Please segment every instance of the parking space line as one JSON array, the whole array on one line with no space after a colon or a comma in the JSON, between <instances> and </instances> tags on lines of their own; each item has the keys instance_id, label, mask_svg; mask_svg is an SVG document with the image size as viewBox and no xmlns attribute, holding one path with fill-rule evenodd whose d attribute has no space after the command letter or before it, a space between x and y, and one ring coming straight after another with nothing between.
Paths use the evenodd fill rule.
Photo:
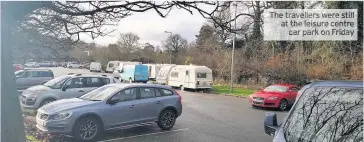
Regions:
<instances>
[{"instance_id":1,"label":"parking space line","mask_svg":"<svg viewBox=\"0 0 364 142\"><path fill-rule=\"evenodd\" d=\"M98 142L108 142L117 140L121 140L126 139L139 137L146 136L155 135L165 133L176 132L180 131L184 131L189 130L189 128L185 128L183 129L179 129L167 131L165 131L153 133L144 134L132 136L124 137L112 139L100 141Z\"/></svg>"}]
</instances>

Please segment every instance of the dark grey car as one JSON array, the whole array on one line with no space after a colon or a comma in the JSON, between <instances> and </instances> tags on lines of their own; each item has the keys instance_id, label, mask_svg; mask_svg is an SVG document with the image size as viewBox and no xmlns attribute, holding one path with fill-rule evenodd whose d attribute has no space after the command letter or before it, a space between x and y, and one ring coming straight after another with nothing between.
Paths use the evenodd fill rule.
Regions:
<instances>
[{"instance_id":1,"label":"dark grey car","mask_svg":"<svg viewBox=\"0 0 364 142\"><path fill-rule=\"evenodd\" d=\"M160 128L164 130L171 129L174 125L177 117L181 115L182 111L181 96L170 87L158 85L138 84L109 84L94 90L78 98L60 100L58 101L52 102L38 109L36 120L38 129L50 133L58 133L69 134L75 137L79 141L85 141L94 140L102 131L116 129L147 125L157 123Z\"/></svg>"},{"instance_id":2,"label":"dark grey car","mask_svg":"<svg viewBox=\"0 0 364 142\"><path fill-rule=\"evenodd\" d=\"M290 111L287 116L280 125L277 125L277 118L275 113L268 112L264 121L264 129L267 134L274 136L273 142L356 142L363 141L363 81L318 81L307 85L302 88L299 93L299 97Z\"/></svg>"},{"instance_id":3,"label":"dark grey car","mask_svg":"<svg viewBox=\"0 0 364 142\"><path fill-rule=\"evenodd\" d=\"M15 72L16 86L17 89L26 89L32 86L39 85L44 83L54 78L54 75L52 71L47 69L26 69L24 70L20 70Z\"/></svg>"}]
</instances>

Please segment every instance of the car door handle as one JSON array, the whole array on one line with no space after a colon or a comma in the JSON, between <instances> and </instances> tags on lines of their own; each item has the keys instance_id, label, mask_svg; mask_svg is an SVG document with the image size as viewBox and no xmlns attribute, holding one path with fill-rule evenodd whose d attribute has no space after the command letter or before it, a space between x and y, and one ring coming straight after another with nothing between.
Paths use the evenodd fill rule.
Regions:
<instances>
[{"instance_id":1,"label":"car door handle","mask_svg":"<svg viewBox=\"0 0 364 142\"><path fill-rule=\"evenodd\" d=\"M130 108L135 108L136 106L135 105L131 105Z\"/></svg>"},{"instance_id":2,"label":"car door handle","mask_svg":"<svg viewBox=\"0 0 364 142\"><path fill-rule=\"evenodd\" d=\"M161 104L162 102L161 101L157 101L156 104Z\"/></svg>"},{"instance_id":3,"label":"car door handle","mask_svg":"<svg viewBox=\"0 0 364 142\"><path fill-rule=\"evenodd\" d=\"M78 92L85 92L83 90L79 90Z\"/></svg>"}]
</instances>

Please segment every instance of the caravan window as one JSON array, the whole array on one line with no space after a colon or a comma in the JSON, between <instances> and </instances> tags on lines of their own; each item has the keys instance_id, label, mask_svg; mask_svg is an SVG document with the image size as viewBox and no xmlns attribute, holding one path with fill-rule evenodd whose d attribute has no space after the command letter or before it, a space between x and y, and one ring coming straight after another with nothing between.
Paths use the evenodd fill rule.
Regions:
<instances>
[{"instance_id":1,"label":"caravan window","mask_svg":"<svg viewBox=\"0 0 364 142\"><path fill-rule=\"evenodd\" d=\"M207 78L207 74L205 73L197 73L197 78Z\"/></svg>"},{"instance_id":2,"label":"caravan window","mask_svg":"<svg viewBox=\"0 0 364 142\"><path fill-rule=\"evenodd\" d=\"M178 72L171 72L171 77L176 77L177 79L178 75Z\"/></svg>"},{"instance_id":3,"label":"caravan window","mask_svg":"<svg viewBox=\"0 0 364 142\"><path fill-rule=\"evenodd\" d=\"M109 63L109 66L110 68L114 66L114 64L113 63Z\"/></svg>"}]
</instances>

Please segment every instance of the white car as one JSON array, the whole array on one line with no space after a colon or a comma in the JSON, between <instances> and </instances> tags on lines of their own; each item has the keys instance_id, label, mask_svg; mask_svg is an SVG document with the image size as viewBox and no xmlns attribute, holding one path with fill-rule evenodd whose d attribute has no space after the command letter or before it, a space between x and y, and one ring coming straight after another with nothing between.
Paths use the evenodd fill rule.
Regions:
<instances>
[{"instance_id":1,"label":"white car","mask_svg":"<svg viewBox=\"0 0 364 142\"><path fill-rule=\"evenodd\" d=\"M26 67L31 67L35 68L41 66L36 62L28 62L23 65Z\"/></svg>"},{"instance_id":2,"label":"white car","mask_svg":"<svg viewBox=\"0 0 364 142\"><path fill-rule=\"evenodd\" d=\"M76 62L68 62L67 67L70 68L82 68L83 67L82 64L80 64Z\"/></svg>"},{"instance_id":3,"label":"white car","mask_svg":"<svg viewBox=\"0 0 364 142\"><path fill-rule=\"evenodd\" d=\"M107 84L115 83L115 80L106 76L102 75L87 75L78 74L74 75L66 75L55 78L42 85L33 86L27 89L22 93L20 100L21 100L21 104L24 108L33 109L37 109L42 106L50 102L62 99L73 98L81 96L91 91L92 90Z\"/></svg>"},{"instance_id":4,"label":"white car","mask_svg":"<svg viewBox=\"0 0 364 142\"><path fill-rule=\"evenodd\" d=\"M90 67L90 72L96 71L97 72L101 72L102 68L101 70L101 63L97 62L91 62Z\"/></svg>"}]
</instances>

